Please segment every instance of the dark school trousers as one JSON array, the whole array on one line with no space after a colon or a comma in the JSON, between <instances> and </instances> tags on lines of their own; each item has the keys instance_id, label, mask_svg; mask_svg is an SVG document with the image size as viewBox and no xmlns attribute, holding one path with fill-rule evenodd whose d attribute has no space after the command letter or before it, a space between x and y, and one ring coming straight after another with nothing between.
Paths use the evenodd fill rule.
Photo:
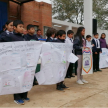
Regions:
<instances>
[{"instance_id":1,"label":"dark school trousers","mask_svg":"<svg viewBox=\"0 0 108 108\"><path fill-rule=\"evenodd\" d=\"M73 70L73 63L70 63L68 68L66 76L72 76Z\"/></svg>"},{"instance_id":2,"label":"dark school trousers","mask_svg":"<svg viewBox=\"0 0 108 108\"><path fill-rule=\"evenodd\" d=\"M97 53L96 55L94 51L93 54L93 70L99 70L99 63L100 53L100 49L97 49Z\"/></svg>"},{"instance_id":3,"label":"dark school trousers","mask_svg":"<svg viewBox=\"0 0 108 108\"><path fill-rule=\"evenodd\" d=\"M26 92L24 93L14 94L14 100L17 100L26 99L27 97L28 92Z\"/></svg>"}]
</instances>

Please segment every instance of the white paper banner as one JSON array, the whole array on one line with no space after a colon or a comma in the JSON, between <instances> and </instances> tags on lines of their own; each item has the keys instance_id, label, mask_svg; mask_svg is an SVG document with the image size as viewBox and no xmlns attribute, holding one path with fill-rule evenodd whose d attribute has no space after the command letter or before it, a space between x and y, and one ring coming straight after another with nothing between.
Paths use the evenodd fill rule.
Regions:
<instances>
[{"instance_id":1,"label":"white paper banner","mask_svg":"<svg viewBox=\"0 0 108 108\"><path fill-rule=\"evenodd\" d=\"M0 43L0 95L9 94L19 93L26 92L30 90L31 90L33 84L34 74L35 76L35 71L39 57L42 45L42 43L40 42L28 41L30 42L16 42Z\"/></svg>"},{"instance_id":2,"label":"white paper banner","mask_svg":"<svg viewBox=\"0 0 108 108\"><path fill-rule=\"evenodd\" d=\"M72 50L72 45L63 43L44 43L42 47L41 58L41 68L40 72L36 73L36 77L39 84L40 85L50 85L58 83L64 80L64 79L66 75L67 69L69 65L68 58L69 60L69 55L71 54ZM70 58L70 62L72 62L72 58Z\"/></svg>"},{"instance_id":3,"label":"white paper banner","mask_svg":"<svg viewBox=\"0 0 108 108\"><path fill-rule=\"evenodd\" d=\"M100 57L99 68L104 68L108 67L108 49L104 48L102 48L102 53L100 53Z\"/></svg>"}]
</instances>

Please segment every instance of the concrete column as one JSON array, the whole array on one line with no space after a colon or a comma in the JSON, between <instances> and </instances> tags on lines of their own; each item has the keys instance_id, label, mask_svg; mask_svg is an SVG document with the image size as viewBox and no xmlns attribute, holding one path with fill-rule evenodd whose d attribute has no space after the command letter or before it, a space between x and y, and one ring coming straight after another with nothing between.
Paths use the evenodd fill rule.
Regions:
<instances>
[{"instance_id":1,"label":"concrete column","mask_svg":"<svg viewBox=\"0 0 108 108\"><path fill-rule=\"evenodd\" d=\"M66 33L68 30L72 30L72 26L70 24L67 28L66 26Z\"/></svg>"},{"instance_id":2,"label":"concrete column","mask_svg":"<svg viewBox=\"0 0 108 108\"><path fill-rule=\"evenodd\" d=\"M85 36L88 35L92 35L92 10L93 12L92 7L92 0L84 0L84 26L86 30L85 31Z\"/></svg>"},{"instance_id":3,"label":"concrete column","mask_svg":"<svg viewBox=\"0 0 108 108\"><path fill-rule=\"evenodd\" d=\"M72 30L72 26L70 25L67 27L66 28L65 32L66 30L66 35L68 30Z\"/></svg>"}]
</instances>

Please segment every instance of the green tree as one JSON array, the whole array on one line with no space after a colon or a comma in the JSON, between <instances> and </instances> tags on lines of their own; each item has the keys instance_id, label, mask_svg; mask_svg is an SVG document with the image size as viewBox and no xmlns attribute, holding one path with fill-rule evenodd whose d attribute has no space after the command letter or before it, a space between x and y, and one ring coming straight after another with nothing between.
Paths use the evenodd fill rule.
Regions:
<instances>
[{"instance_id":1,"label":"green tree","mask_svg":"<svg viewBox=\"0 0 108 108\"><path fill-rule=\"evenodd\" d=\"M84 11L83 11L84 9L83 0L52 0L53 6L53 10L52 10L54 18L60 20L65 20L69 22L80 24L83 24L84 18ZM98 27L102 29L107 29L108 27L108 7L107 3L108 5L108 0L93 0L93 18L97 19L98 23Z\"/></svg>"}]
</instances>

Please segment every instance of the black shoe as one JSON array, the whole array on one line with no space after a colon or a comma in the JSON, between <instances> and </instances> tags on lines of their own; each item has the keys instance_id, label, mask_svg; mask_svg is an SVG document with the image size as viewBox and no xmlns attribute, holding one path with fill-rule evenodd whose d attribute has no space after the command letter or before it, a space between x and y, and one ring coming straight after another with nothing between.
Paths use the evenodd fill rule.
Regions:
<instances>
[{"instance_id":1,"label":"black shoe","mask_svg":"<svg viewBox=\"0 0 108 108\"><path fill-rule=\"evenodd\" d=\"M38 85L38 83L37 82L33 82L33 86Z\"/></svg>"},{"instance_id":2,"label":"black shoe","mask_svg":"<svg viewBox=\"0 0 108 108\"><path fill-rule=\"evenodd\" d=\"M57 88L55 89L62 91L65 89L61 88L61 85L57 85Z\"/></svg>"},{"instance_id":3,"label":"black shoe","mask_svg":"<svg viewBox=\"0 0 108 108\"><path fill-rule=\"evenodd\" d=\"M97 70L93 70L93 72L97 72Z\"/></svg>"},{"instance_id":4,"label":"black shoe","mask_svg":"<svg viewBox=\"0 0 108 108\"><path fill-rule=\"evenodd\" d=\"M73 74L71 77L75 77Z\"/></svg>"},{"instance_id":5,"label":"black shoe","mask_svg":"<svg viewBox=\"0 0 108 108\"><path fill-rule=\"evenodd\" d=\"M102 72L103 71L99 69L96 71L98 71Z\"/></svg>"},{"instance_id":6,"label":"black shoe","mask_svg":"<svg viewBox=\"0 0 108 108\"><path fill-rule=\"evenodd\" d=\"M66 87L65 84L62 83L61 86L61 88L65 88L63 89L68 88L70 87Z\"/></svg>"},{"instance_id":7,"label":"black shoe","mask_svg":"<svg viewBox=\"0 0 108 108\"><path fill-rule=\"evenodd\" d=\"M71 76L66 76L66 78L71 78Z\"/></svg>"}]
</instances>

